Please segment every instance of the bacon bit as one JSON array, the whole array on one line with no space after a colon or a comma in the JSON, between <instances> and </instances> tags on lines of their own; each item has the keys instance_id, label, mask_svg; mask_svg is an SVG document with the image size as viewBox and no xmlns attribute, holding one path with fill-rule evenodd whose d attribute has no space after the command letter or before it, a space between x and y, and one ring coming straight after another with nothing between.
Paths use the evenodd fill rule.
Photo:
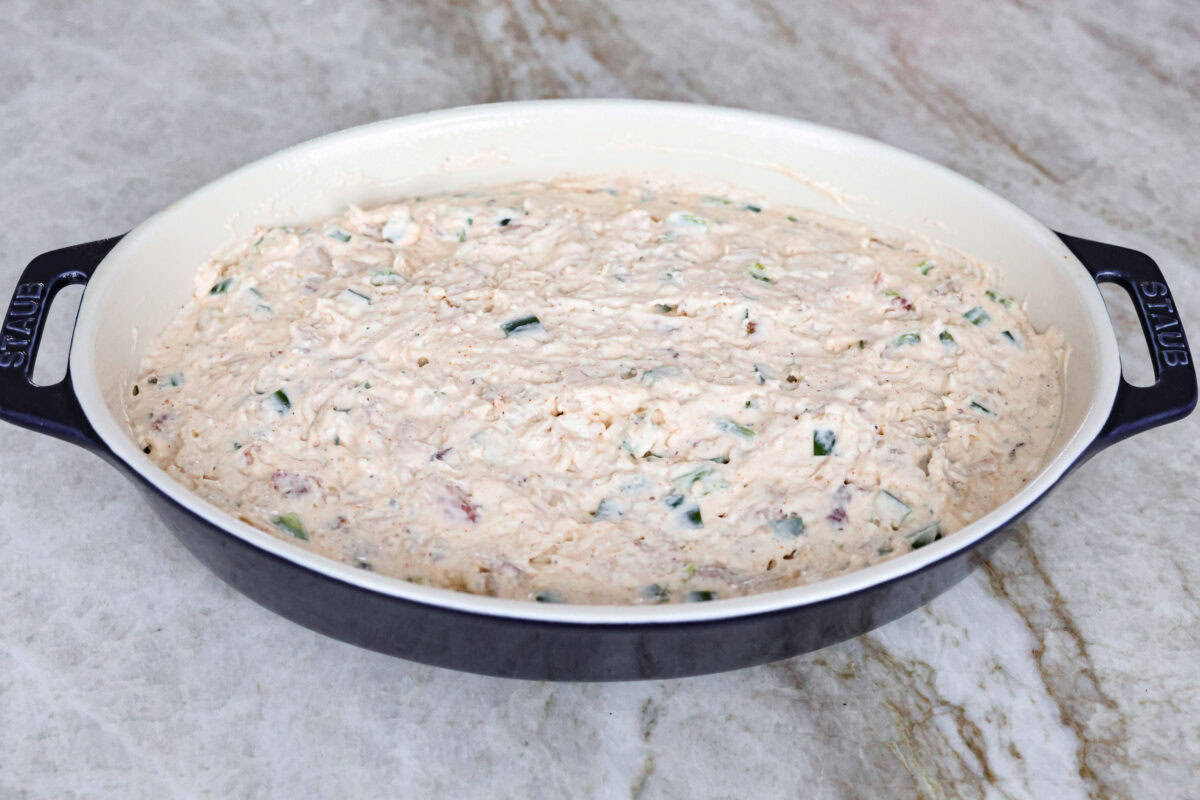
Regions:
<instances>
[{"instance_id":1,"label":"bacon bit","mask_svg":"<svg viewBox=\"0 0 1200 800\"><path fill-rule=\"evenodd\" d=\"M320 480L296 473L278 470L272 474L271 481L272 487L277 491L287 496L307 493L313 488L320 485Z\"/></svg>"},{"instance_id":2,"label":"bacon bit","mask_svg":"<svg viewBox=\"0 0 1200 800\"><path fill-rule=\"evenodd\" d=\"M905 311L911 311L915 310L915 306L906 298L902 296L896 296L891 300L891 305L898 307Z\"/></svg>"},{"instance_id":3,"label":"bacon bit","mask_svg":"<svg viewBox=\"0 0 1200 800\"><path fill-rule=\"evenodd\" d=\"M165 423L172 418L172 415L168 413L164 413L155 417L152 421L151 425L154 430L158 431L162 431Z\"/></svg>"},{"instance_id":4,"label":"bacon bit","mask_svg":"<svg viewBox=\"0 0 1200 800\"><path fill-rule=\"evenodd\" d=\"M458 511L463 515L472 523L478 522L480 515L480 506L472 503L470 495L462 488L454 484L447 485L453 509Z\"/></svg>"},{"instance_id":5,"label":"bacon bit","mask_svg":"<svg viewBox=\"0 0 1200 800\"><path fill-rule=\"evenodd\" d=\"M839 507L834 509L827 517L827 519L836 530L842 530L847 519L847 511L843 508Z\"/></svg>"},{"instance_id":6,"label":"bacon bit","mask_svg":"<svg viewBox=\"0 0 1200 800\"><path fill-rule=\"evenodd\" d=\"M437 451L431 456L431 460L443 460L446 455L450 453L454 449L451 447L447 447Z\"/></svg>"},{"instance_id":7,"label":"bacon bit","mask_svg":"<svg viewBox=\"0 0 1200 800\"><path fill-rule=\"evenodd\" d=\"M745 327L747 335L751 335L755 333L757 326L756 322L747 319Z\"/></svg>"}]
</instances>

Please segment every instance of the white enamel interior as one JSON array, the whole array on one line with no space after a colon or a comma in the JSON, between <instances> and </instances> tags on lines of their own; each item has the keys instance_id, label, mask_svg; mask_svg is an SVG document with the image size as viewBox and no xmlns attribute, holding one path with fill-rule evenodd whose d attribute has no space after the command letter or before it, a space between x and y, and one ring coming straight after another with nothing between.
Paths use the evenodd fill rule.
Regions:
<instances>
[{"instance_id":1,"label":"white enamel interior","mask_svg":"<svg viewBox=\"0 0 1200 800\"><path fill-rule=\"evenodd\" d=\"M78 317L70 363L77 395L90 422L115 453L176 502L255 546L341 580L395 596L478 613L570 622L681 622L749 614L814 603L893 579L968 546L1030 504L1059 478L1099 432L1112 405L1120 373L1117 345L1100 293L1080 264L1047 228L1005 200L945 168L872 140L789 119L713 107L621 100L535 102L468 107L391 120L341 132L290 148L240 169L192 193L138 226L109 254L88 285ZM342 212L349 203L367 207L407 195L523 179L642 171L706 184L723 183L747 189L772 200L889 227L916 231L996 267L1005 292L1025 298L1035 326L1057 325L1070 346L1062 424L1044 468L1020 493L973 524L936 543L881 564L815 584L728 600L654 606L581 606L498 599L416 585L342 565L240 522L169 478L135 445L124 420L122 404L145 348L189 297L193 272L206 257L256 225L312 222Z\"/></svg>"}]
</instances>

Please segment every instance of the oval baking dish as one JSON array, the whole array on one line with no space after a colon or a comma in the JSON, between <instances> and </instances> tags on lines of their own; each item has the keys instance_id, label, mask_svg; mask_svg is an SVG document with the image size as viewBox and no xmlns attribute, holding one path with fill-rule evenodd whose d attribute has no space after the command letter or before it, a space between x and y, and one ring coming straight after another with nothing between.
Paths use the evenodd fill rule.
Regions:
<instances>
[{"instance_id":1,"label":"oval baking dish","mask_svg":"<svg viewBox=\"0 0 1200 800\"><path fill-rule=\"evenodd\" d=\"M402 118L337 133L272 155L207 185L120 237L60 249L35 258L23 273L8 310L0 350L0 418L73 442L100 455L131 478L190 551L233 587L291 620L347 642L430 664L509 677L579 680L661 678L720 671L796 655L861 633L912 611L958 581L991 550L1006 526L1045 495L1070 470L1110 443L1189 414L1196 402L1195 370L1169 289L1153 260L1132 250L1056 234L1001 198L949 170L879 143L807 123L735 110L639 101L550 101L471 107ZM123 402L146 346L188 300L195 268L223 245L259 225L297 224L334 216L351 204L370 207L405 196L523 180L614 173L653 173L733 185L780 202L928 237L995 267L1006 292L1027 299L1028 316L1037 327L1057 326L1069 347L1062 419L1043 468L1012 498L955 534L893 560L811 585L705 603L641 606L545 604L480 596L408 583L326 559L239 521L172 480L137 447L124 416ZM30 381L42 325L55 293L70 283L87 284L76 323L67 377L57 385L37 387ZM1115 282L1131 295L1153 357L1156 383L1138 388L1123 381L1116 340L1096 283Z\"/></svg>"}]
</instances>

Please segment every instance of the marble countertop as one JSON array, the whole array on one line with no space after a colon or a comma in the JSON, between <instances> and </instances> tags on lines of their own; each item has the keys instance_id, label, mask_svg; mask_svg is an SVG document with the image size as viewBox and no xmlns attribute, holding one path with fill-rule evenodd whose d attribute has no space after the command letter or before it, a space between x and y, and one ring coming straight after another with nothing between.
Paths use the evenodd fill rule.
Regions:
<instances>
[{"instance_id":1,"label":"marble countertop","mask_svg":"<svg viewBox=\"0 0 1200 800\"><path fill-rule=\"evenodd\" d=\"M920 611L856 640L769 666L688 680L598 685L503 681L427 667L352 648L284 621L228 589L186 553L123 478L84 451L10 426L0 428L0 797L315 797L379 795L469 797L1200 797L1200 489L1200 415L1110 449L1073 474L1017 529L988 565ZM834 125L920 153L980 181L1060 230L1144 249L1158 258L1192 327L1200 325L1200 174L1194 165L1200 110L1200 30L1194 9L1176 1L959 4L940 0L903 7L779 2L544 2L215 4L111 3L103 7L10 0L0 32L0 258L0 289L6 296L25 262L42 251L123 231L188 191L255 157L332 130L426 109L508 99L571 96L638 96L748 107ZM1113 311L1130 354L1142 348L1127 303Z\"/></svg>"}]
</instances>

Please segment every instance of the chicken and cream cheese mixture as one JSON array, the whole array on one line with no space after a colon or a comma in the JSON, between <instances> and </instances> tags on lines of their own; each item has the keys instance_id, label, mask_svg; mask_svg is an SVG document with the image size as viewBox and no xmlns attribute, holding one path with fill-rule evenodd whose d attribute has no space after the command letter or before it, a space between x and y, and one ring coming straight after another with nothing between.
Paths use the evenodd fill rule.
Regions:
<instances>
[{"instance_id":1,"label":"chicken and cream cheese mixture","mask_svg":"<svg viewBox=\"0 0 1200 800\"><path fill-rule=\"evenodd\" d=\"M518 185L407 200L302 228L263 228L198 271L194 297L149 349L126 409L139 446L173 478L249 524L365 570L474 593L551 602L640 603L711 600L811 582L905 553L955 531L1015 494L1040 466L1059 417L1064 347L1056 330L1038 333L985 266L936 254L919 238L891 237L830 217L642 181L580 180Z\"/></svg>"}]
</instances>

